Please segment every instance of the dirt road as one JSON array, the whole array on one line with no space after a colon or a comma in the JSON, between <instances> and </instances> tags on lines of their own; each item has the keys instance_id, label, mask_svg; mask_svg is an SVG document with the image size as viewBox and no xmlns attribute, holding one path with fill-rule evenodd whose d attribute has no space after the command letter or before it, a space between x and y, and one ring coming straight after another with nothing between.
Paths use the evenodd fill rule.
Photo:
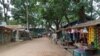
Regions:
<instances>
[{"instance_id":1,"label":"dirt road","mask_svg":"<svg viewBox=\"0 0 100 56\"><path fill-rule=\"evenodd\" d=\"M41 38L30 41L28 41L22 44L14 46L15 47L10 47L10 49L7 49L8 48L7 46L6 50L1 51L3 50L0 51L0 56L71 56L71 54L62 48L55 44L51 42L48 38L44 37L45 38Z\"/></svg>"}]
</instances>

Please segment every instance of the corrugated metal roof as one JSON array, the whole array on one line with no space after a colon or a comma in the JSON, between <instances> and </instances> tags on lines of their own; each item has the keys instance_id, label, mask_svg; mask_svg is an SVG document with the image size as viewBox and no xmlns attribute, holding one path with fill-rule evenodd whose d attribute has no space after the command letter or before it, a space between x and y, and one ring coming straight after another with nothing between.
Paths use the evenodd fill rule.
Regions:
<instances>
[{"instance_id":1,"label":"corrugated metal roof","mask_svg":"<svg viewBox=\"0 0 100 56\"><path fill-rule=\"evenodd\" d=\"M100 24L100 19L96 20L90 21L76 25L75 25L70 28L76 28L83 27L92 26Z\"/></svg>"},{"instance_id":2,"label":"corrugated metal roof","mask_svg":"<svg viewBox=\"0 0 100 56\"><path fill-rule=\"evenodd\" d=\"M65 29L77 28L90 26L94 26L100 24L100 19L96 19L98 20L94 20L83 23L72 26L70 26L66 28L62 28L56 31L57 32L61 31Z\"/></svg>"},{"instance_id":3,"label":"corrugated metal roof","mask_svg":"<svg viewBox=\"0 0 100 56\"><path fill-rule=\"evenodd\" d=\"M4 26L0 26L0 30L5 30L3 29L11 30L11 29Z\"/></svg>"},{"instance_id":4,"label":"corrugated metal roof","mask_svg":"<svg viewBox=\"0 0 100 56\"><path fill-rule=\"evenodd\" d=\"M23 28L22 27L21 25L20 25L7 25L6 27L13 29Z\"/></svg>"}]
</instances>

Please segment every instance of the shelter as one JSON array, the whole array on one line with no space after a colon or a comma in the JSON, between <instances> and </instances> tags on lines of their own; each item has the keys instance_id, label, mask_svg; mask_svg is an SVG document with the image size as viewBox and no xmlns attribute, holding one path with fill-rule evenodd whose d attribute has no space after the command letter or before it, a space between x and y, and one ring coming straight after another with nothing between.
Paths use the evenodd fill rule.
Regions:
<instances>
[{"instance_id":1,"label":"shelter","mask_svg":"<svg viewBox=\"0 0 100 56\"><path fill-rule=\"evenodd\" d=\"M12 28L13 34L13 40L16 41L21 41L30 39L30 35L29 37L30 33L27 31L25 30L27 29L20 25L7 25L6 27L10 28L11 30Z\"/></svg>"},{"instance_id":2,"label":"shelter","mask_svg":"<svg viewBox=\"0 0 100 56\"><path fill-rule=\"evenodd\" d=\"M11 42L12 36L12 30L9 28L2 26L0 26L0 44L2 44L6 43Z\"/></svg>"}]
</instances>

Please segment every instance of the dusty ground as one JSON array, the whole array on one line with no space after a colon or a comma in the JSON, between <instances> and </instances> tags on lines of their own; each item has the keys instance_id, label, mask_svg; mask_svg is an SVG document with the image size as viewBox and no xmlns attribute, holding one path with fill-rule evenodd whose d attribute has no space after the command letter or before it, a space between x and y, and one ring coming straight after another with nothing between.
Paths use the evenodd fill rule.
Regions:
<instances>
[{"instance_id":1,"label":"dusty ground","mask_svg":"<svg viewBox=\"0 0 100 56\"><path fill-rule=\"evenodd\" d=\"M8 47L4 47L3 49L3 46L1 50L0 48L0 56L71 56L71 54L62 48L55 44L51 42L48 38L44 37L45 38L41 38L30 41L28 41L24 43L18 44L14 44L16 45L10 46L8 44Z\"/></svg>"}]
</instances>

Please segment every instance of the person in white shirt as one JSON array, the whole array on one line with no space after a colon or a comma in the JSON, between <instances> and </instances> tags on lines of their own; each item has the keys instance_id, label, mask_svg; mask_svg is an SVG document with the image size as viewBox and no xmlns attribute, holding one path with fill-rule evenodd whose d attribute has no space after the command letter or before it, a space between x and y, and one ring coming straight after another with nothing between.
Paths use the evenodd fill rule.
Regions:
<instances>
[{"instance_id":1,"label":"person in white shirt","mask_svg":"<svg viewBox=\"0 0 100 56\"><path fill-rule=\"evenodd\" d=\"M57 42L57 35L58 34L54 33L52 35L52 39L56 44Z\"/></svg>"}]
</instances>

